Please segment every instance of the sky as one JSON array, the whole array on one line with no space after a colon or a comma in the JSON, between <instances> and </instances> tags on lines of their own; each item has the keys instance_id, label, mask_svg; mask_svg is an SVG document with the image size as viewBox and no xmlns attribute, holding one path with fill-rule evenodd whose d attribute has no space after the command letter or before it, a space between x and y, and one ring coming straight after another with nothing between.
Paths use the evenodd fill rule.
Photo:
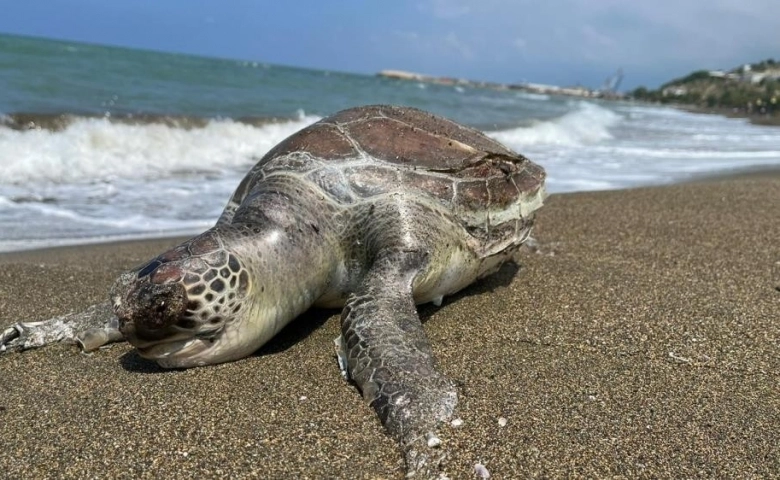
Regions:
<instances>
[{"instance_id":1,"label":"sky","mask_svg":"<svg viewBox=\"0 0 780 480\"><path fill-rule=\"evenodd\" d=\"M768 58L780 59L780 0L393 0L389 1L351 0L0 0L0 32L15 34L256 61L282 65L371 74L383 69L398 69L444 76L511 83L526 82L598 87L620 67L625 75L621 91L644 85L652 88L698 69L726 69Z\"/></svg>"}]
</instances>

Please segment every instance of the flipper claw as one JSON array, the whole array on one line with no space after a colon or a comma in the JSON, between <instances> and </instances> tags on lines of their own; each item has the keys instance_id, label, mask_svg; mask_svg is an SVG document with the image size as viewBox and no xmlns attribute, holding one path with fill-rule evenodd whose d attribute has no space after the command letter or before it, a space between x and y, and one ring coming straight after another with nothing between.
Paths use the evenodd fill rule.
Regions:
<instances>
[{"instance_id":1,"label":"flipper claw","mask_svg":"<svg viewBox=\"0 0 780 480\"><path fill-rule=\"evenodd\" d=\"M7 350L7 346L10 345L13 340L17 339L20 335L20 331L15 325L4 330L0 336L0 352L3 352Z\"/></svg>"},{"instance_id":2,"label":"flipper claw","mask_svg":"<svg viewBox=\"0 0 780 480\"><path fill-rule=\"evenodd\" d=\"M348 362L343 337L344 336L340 335L334 339L335 348L336 352L337 360L342 377L346 380L350 380L350 377L348 369Z\"/></svg>"}]
</instances>

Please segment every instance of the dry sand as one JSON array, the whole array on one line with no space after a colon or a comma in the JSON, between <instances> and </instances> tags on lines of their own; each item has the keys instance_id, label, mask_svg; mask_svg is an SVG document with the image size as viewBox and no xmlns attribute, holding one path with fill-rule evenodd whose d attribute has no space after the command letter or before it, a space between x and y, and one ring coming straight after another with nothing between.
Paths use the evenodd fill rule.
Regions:
<instances>
[{"instance_id":1,"label":"dry sand","mask_svg":"<svg viewBox=\"0 0 780 480\"><path fill-rule=\"evenodd\" d=\"M508 268L449 300L440 308L422 307L427 330L443 370L459 382L461 428L449 429L442 438L452 455L449 471L453 478L474 478L474 464L480 460L496 479L540 477L709 478L775 477L780 467L780 177L753 174L742 178L659 188L552 196L538 219L537 237L551 255L526 252L518 269ZM232 364L181 371L163 371L142 360L123 343L86 356L65 344L30 352L0 356L0 473L7 478L401 478L401 456L359 394L338 375L332 343L339 330L335 312L307 313L256 356ZM174 243L169 240L69 248L0 256L0 325L77 310L103 299L114 276Z\"/></svg>"}]
</instances>

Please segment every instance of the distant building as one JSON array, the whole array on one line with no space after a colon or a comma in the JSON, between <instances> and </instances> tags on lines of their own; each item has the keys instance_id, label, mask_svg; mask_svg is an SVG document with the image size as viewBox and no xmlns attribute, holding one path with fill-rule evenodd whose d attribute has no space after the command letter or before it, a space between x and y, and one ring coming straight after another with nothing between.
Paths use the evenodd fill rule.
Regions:
<instances>
[{"instance_id":1,"label":"distant building","mask_svg":"<svg viewBox=\"0 0 780 480\"><path fill-rule=\"evenodd\" d=\"M663 89L662 92L663 96L682 96L688 94L688 89L684 87L680 86L673 86Z\"/></svg>"},{"instance_id":2,"label":"distant building","mask_svg":"<svg viewBox=\"0 0 780 480\"><path fill-rule=\"evenodd\" d=\"M780 69L768 69L768 70L757 72L749 70L743 72L741 79L743 81L748 82L753 84L757 84L761 82L766 79L771 80L780 80Z\"/></svg>"},{"instance_id":3,"label":"distant building","mask_svg":"<svg viewBox=\"0 0 780 480\"><path fill-rule=\"evenodd\" d=\"M708 72L710 77L715 78L720 78L738 81L742 79L740 74L726 72L721 70L713 70Z\"/></svg>"},{"instance_id":4,"label":"distant building","mask_svg":"<svg viewBox=\"0 0 780 480\"><path fill-rule=\"evenodd\" d=\"M429 77L426 75L410 72L399 70L382 70L376 75L384 77L407 80L427 80Z\"/></svg>"}]
</instances>

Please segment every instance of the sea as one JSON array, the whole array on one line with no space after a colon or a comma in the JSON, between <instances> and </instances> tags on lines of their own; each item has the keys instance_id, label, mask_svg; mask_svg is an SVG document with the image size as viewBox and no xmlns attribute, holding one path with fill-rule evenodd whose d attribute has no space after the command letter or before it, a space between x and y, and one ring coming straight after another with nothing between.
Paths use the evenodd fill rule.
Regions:
<instances>
[{"instance_id":1,"label":"sea","mask_svg":"<svg viewBox=\"0 0 780 480\"><path fill-rule=\"evenodd\" d=\"M5 35L0 35L0 252L68 244L192 234L212 226L245 172L272 146L298 130L338 110L363 104L392 103L422 108L479 129L547 168L550 193L633 188L687 181L695 177L745 169L780 165L780 128L753 125L743 120L628 102L607 101L454 85L438 85L333 71L296 68L248 60L211 58ZM527 76L518 68L517 78Z\"/></svg>"}]
</instances>

